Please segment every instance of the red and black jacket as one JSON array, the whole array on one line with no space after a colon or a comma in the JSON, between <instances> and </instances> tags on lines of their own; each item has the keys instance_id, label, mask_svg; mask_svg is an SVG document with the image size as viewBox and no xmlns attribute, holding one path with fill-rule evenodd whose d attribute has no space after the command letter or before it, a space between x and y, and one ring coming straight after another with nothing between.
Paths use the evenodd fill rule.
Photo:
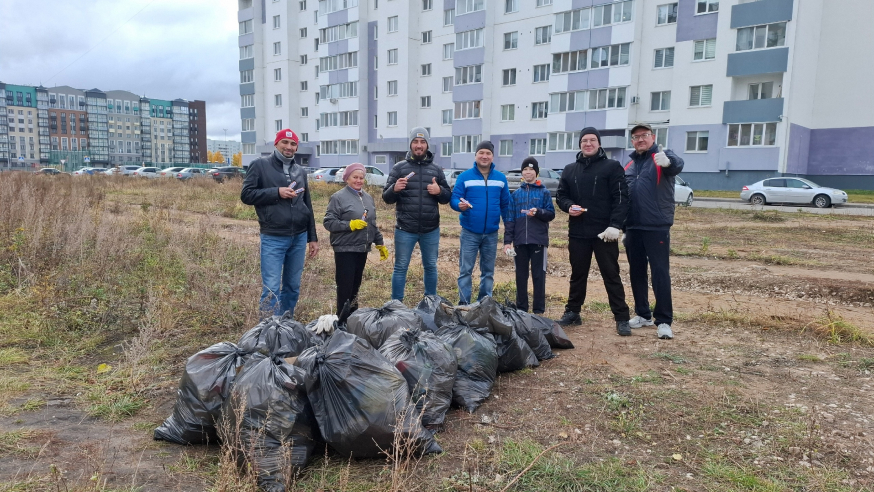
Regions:
<instances>
[{"instance_id":1,"label":"red and black jacket","mask_svg":"<svg viewBox=\"0 0 874 492\"><path fill-rule=\"evenodd\" d=\"M663 168L656 165L654 159L654 155L659 152L657 144L652 146L647 152L640 154L635 151L630 154L630 160L625 166L625 177L628 187L630 202L630 208L626 224L627 229L657 230L670 228L673 224L675 207L674 194L675 177L683 170L684 160L669 150L664 151L671 162L670 166Z\"/></svg>"}]
</instances>

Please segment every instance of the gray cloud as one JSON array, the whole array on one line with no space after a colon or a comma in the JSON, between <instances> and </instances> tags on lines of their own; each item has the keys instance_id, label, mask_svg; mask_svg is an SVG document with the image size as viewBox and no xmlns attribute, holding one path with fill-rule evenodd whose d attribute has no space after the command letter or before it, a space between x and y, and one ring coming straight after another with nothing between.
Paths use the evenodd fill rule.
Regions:
<instances>
[{"instance_id":1,"label":"gray cloud","mask_svg":"<svg viewBox=\"0 0 874 492\"><path fill-rule=\"evenodd\" d=\"M238 87L237 4L236 0L136 0L130 1L104 0L65 2L54 0L4 0L0 24L0 80L7 83L29 85L68 85L82 89L125 90L159 99L206 100L208 137L223 139L226 128L229 139L239 139L240 128Z\"/></svg>"}]
</instances>

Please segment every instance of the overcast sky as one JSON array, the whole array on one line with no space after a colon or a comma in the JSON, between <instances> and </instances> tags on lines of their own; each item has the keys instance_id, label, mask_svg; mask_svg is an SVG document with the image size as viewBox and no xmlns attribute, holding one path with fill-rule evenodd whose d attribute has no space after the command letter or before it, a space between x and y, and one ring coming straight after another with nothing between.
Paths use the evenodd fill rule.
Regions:
<instances>
[{"instance_id":1,"label":"overcast sky","mask_svg":"<svg viewBox=\"0 0 874 492\"><path fill-rule=\"evenodd\" d=\"M237 0L2 0L0 19L0 81L13 84L54 86L67 85L80 89L125 90L148 97L169 100L178 98L206 101L208 138L223 139L227 128L227 139L238 140L240 135Z\"/></svg>"}]
</instances>

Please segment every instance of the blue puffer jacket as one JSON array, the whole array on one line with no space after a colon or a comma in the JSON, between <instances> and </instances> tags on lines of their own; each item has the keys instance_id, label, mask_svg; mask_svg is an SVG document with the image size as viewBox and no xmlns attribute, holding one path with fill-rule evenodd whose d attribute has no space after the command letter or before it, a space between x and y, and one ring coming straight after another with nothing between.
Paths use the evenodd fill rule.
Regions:
<instances>
[{"instance_id":1,"label":"blue puffer jacket","mask_svg":"<svg viewBox=\"0 0 874 492\"><path fill-rule=\"evenodd\" d=\"M488 234L498 231L502 217L506 225L509 220L510 195L508 189L508 183L504 174L496 170L493 163L490 168L488 178L485 178L475 164L472 168L460 174L457 178L450 202L452 209L461 212L460 223L464 229L479 234ZM463 212L459 211L459 205L461 198L466 199L473 207Z\"/></svg>"},{"instance_id":2,"label":"blue puffer jacket","mask_svg":"<svg viewBox=\"0 0 874 492\"><path fill-rule=\"evenodd\" d=\"M625 174L630 200L630 208L626 223L626 229L655 230L669 229L673 224L675 206L674 195L675 176L683 170L684 160L669 150L664 151L671 162L670 166L663 168L656 165L653 158L654 154L659 152L657 144L652 146L646 153L639 154L635 151L630 154L631 161L625 165Z\"/></svg>"},{"instance_id":3,"label":"blue puffer jacket","mask_svg":"<svg viewBox=\"0 0 874 492\"><path fill-rule=\"evenodd\" d=\"M555 211L550 192L538 180L530 184L526 182L521 183L520 188L511 194L511 207L510 212L511 220L505 222L504 244L526 244L549 245L549 222L555 218ZM532 217L520 211L535 208L537 213Z\"/></svg>"}]
</instances>

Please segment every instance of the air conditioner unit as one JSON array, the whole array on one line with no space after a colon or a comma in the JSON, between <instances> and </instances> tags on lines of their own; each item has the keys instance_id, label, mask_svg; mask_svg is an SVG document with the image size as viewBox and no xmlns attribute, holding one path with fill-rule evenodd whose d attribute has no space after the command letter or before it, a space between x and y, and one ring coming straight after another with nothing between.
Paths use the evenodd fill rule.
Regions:
<instances>
[{"instance_id":1,"label":"air conditioner unit","mask_svg":"<svg viewBox=\"0 0 874 492\"><path fill-rule=\"evenodd\" d=\"M335 98L330 98L330 103L335 104L337 103L337 99Z\"/></svg>"},{"instance_id":2,"label":"air conditioner unit","mask_svg":"<svg viewBox=\"0 0 874 492\"><path fill-rule=\"evenodd\" d=\"M638 104L639 102L639 97L637 96L632 96L631 99L631 104Z\"/></svg>"}]
</instances>

